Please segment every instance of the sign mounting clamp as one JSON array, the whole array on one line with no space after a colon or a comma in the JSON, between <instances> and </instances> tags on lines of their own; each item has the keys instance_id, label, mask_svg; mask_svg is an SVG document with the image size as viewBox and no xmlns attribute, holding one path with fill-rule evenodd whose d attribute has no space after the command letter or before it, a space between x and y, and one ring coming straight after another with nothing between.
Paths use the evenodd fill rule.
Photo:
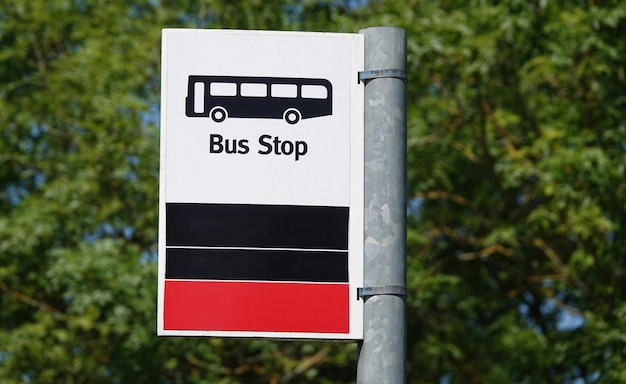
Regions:
<instances>
[{"instance_id":1,"label":"sign mounting clamp","mask_svg":"<svg viewBox=\"0 0 626 384\"><path fill-rule=\"evenodd\" d=\"M373 296L384 295L389 295L398 296L403 298L407 298L407 289L405 286L386 285L382 286L363 287L357 289L357 295L359 299L363 299L364 301Z\"/></svg>"},{"instance_id":2,"label":"sign mounting clamp","mask_svg":"<svg viewBox=\"0 0 626 384\"><path fill-rule=\"evenodd\" d=\"M372 70L362 71L358 72L358 82L366 84L370 81L379 78L396 78L401 80L406 83L408 78L406 70L396 69L380 69L376 70Z\"/></svg>"}]
</instances>

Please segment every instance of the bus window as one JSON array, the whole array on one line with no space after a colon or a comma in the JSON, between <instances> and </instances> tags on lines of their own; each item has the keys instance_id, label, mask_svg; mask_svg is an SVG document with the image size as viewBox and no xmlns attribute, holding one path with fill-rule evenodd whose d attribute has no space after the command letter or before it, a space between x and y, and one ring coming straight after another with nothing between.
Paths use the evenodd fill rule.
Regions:
<instances>
[{"instance_id":1,"label":"bus window","mask_svg":"<svg viewBox=\"0 0 626 384\"><path fill-rule=\"evenodd\" d=\"M196 82L194 85L194 113L204 113L205 109L205 82Z\"/></svg>"},{"instance_id":2,"label":"bus window","mask_svg":"<svg viewBox=\"0 0 626 384\"><path fill-rule=\"evenodd\" d=\"M326 99L328 96L327 87L320 85L302 85L301 90L301 94L303 98L318 99Z\"/></svg>"},{"instance_id":3,"label":"bus window","mask_svg":"<svg viewBox=\"0 0 626 384\"><path fill-rule=\"evenodd\" d=\"M271 84L271 96L279 98L297 98L297 85L293 84Z\"/></svg>"},{"instance_id":4,"label":"bus window","mask_svg":"<svg viewBox=\"0 0 626 384\"><path fill-rule=\"evenodd\" d=\"M243 97L267 97L267 85L263 83L241 83L240 95Z\"/></svg>"},{"instance_id":5,"label":"bus window","mask_svg":"<svg viewBox=\"0 0 626 384\"><path fill-rule=\"evenodd\" d=\"M237 83L215 82L211 82L210 85L210 96L237 96Z\"/></svg>"}]
</instances>

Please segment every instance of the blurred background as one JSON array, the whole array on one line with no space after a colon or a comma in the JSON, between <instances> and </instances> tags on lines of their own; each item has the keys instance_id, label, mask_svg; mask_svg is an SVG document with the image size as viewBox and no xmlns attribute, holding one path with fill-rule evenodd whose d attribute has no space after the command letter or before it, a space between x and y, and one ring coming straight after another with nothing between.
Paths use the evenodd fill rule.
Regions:
<instances>
[{"instance_id":1,"label":"blurred background","mask_svg":"<svg viewBox=\"0 0 626 384\"><path fill-rule=\"evenodd\" d=\"M368 26L399 26L408 32L408 361L409 383L626 383L626 5L623 1L475 0L237 0L0 0L0 383L354 383L356 376L356 344L309 342L156 337L156 248L158 215L160 46L161 28L221 28L343 32L355 33Z\"/></svg>"}]
</instances>

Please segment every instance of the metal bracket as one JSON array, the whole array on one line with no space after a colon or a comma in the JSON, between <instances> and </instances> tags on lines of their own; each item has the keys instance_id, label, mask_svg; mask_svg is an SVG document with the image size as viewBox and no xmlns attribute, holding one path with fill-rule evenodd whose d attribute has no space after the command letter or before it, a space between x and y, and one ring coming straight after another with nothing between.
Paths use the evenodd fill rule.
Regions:
<instances>
[{"instance_id":1,"label":"metal bracket","mask_svg":"<svg viewBox=\"0 0 626 384\"><path fill-rule=\"evenodd\" d=\"M397 69L381 69L377 70L358 71L358 81L359 83L363 82L365 84L374 79L381 78L395 78L403 80L406 84L407 80L407 73L405 70Z\"/></svg>"},{"instance_id":2,"label":"metal bracket","mask_svg":"<svg viewBox=\"0 0 626 384\"><path fill-rule=\"evenodd\" d=\"M373 296L384 295L389 295L398 296L403 298L407 298L407 288L404 286L397 286L388 285L384 286L377 286L369 287L357 288L357 299L363 299L364 301Z\"/></svg>"}]
</instances>

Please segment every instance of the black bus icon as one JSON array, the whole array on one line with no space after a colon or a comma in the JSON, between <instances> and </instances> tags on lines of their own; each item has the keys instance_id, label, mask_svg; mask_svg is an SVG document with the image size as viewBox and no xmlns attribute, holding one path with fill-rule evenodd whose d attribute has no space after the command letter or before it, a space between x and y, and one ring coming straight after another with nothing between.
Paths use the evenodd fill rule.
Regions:
<instances>
[{"instance_id":1,"label":"black bus icon","mask_svg":"<svg viewBox=\"0 0 626 384\"><path fill-rule=\"evenodd\" d=\"M302 119L332 115L332 85L328 80L311 78L252 77L232 76L208 76L190 75L188 83L188 91L186 99L186 117L209 117L216 122L221 122L228 118L254 118L283 119L290 124L296 124Z\"/></svg>"}]
</instances>

